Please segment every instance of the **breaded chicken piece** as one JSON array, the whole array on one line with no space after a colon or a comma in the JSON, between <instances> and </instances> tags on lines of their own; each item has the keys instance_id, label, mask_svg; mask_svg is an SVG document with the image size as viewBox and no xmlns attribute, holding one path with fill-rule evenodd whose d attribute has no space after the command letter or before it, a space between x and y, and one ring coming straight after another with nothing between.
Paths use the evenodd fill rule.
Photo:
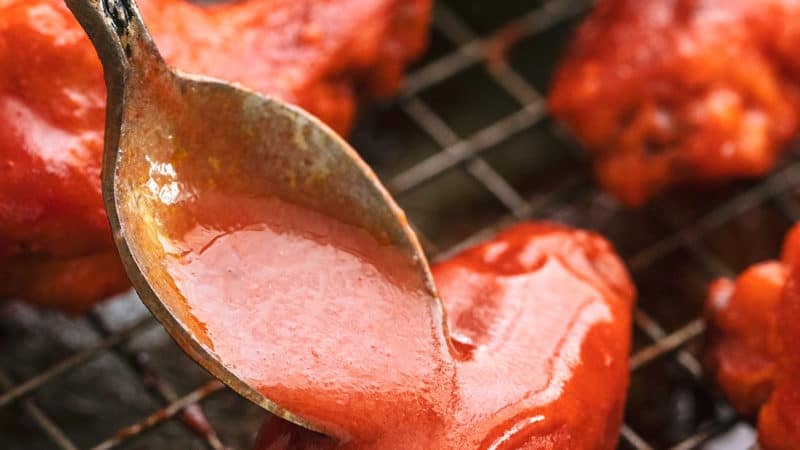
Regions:
<instances>
[{"instance_id":1,"label":"breaded chicken piece","mask_svg":"<svg viewBox=\"0 0 800 450\"><path fill-rule=\"evenodd\" d=\"M710 331L707 356L707 364L712 375L735 409L745 415L758 416L759 442L763 450L800 450L800 341L800 226L795 226L786 239L781 260L756 264L741 274L736 280L720 279L711 284L706 310Z\"/></svg>"},{"instance_id":2,"label":"breaded chicken piece","mask_svg":"<svg viewBox=\"0 0 800 450\"><path fill-rule=\"evenodd\" d=\"M717 182L736 178L762 176L770 170L798 127L800 72L800 3L792 0L602 0L579 29L556 73L549 96L550 110L595 157L596 175L601 185L626 204L638 206L675 184Z\"/></svg>"}]
</instances>

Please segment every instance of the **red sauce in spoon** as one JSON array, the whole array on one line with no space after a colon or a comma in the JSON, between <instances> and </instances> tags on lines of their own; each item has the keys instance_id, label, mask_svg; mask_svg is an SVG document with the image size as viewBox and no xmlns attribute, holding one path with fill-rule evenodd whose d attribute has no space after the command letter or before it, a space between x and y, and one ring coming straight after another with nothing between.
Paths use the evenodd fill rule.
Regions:
<instances>
[{"instance_id":1,"label":"red sauce in spoon","mask_svg":"<svg viewBox=\"0 0 800 450\"><path fill-rule=\"evenodd\" d=\"M394 247L380 242L367 232L321 214L274 198L256 199L205 192L171 228L184 228L165 244L169 251L167 270L200 327L193 330L233 373L258 389L275 402L341 439L371 440L388 427L407 419L410 413L426 415L426 420L438 420L447 402L453 370L442 328L443 320L414 267Z\"/></svg>"}]
</instances>

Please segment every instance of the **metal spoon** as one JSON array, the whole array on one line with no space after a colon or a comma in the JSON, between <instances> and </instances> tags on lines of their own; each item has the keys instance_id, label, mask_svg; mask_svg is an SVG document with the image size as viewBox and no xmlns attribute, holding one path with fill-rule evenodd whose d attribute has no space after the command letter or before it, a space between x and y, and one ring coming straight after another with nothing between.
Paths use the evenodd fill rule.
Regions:
<instances>
[{"instance_id":1,"label":"metal spoon","mask_svg":"<svg viewBox=\"0 0 800 450\"><path fill-rule=\"evenodd\" d=\"M102 183L105 205L118 251L138 295L178 344L208 371L249 400L282 417L309 428L314 428L232 373L193 331L191 313L165 271L163 261L165 255L160 216L171 207L170 165L162 162L182 158L207 162L196 176L234 184L256 195L267 192L360 227L392 244L409 260L429 294L428 302L441 312L427 261L404 215L370 169L347 144L329 128L303 110L220 81L177 73L166 66L149 34L134 0L65 0L91 39L104 66L108 97Z\"/></svg>"}]
</instances>

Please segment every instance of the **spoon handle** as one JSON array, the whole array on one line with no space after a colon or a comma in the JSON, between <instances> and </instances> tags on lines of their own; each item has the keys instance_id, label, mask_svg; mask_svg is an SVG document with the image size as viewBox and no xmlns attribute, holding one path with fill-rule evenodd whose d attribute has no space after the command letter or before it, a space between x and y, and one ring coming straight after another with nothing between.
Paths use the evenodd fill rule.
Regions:
<instances>
[{"instance_id":1,"label":"spoon handle","mask_svg":"<svg viewBox=\"0 0 800 450\"><path fill-rule=\"evenodd\" d=\"M143 22L141 14L135 0L65 0L66 4L89 36L103 64L109 96L118 95L132 69L163 66L163 60Z\"/></svg>"}]
</instances>

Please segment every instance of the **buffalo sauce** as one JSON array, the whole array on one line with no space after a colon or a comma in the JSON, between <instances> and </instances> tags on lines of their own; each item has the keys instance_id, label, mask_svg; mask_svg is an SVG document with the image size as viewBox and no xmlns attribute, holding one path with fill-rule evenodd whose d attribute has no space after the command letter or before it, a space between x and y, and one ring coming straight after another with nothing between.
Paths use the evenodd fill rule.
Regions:
<instances>
[{"instance_id":1,"label":"buffalo sauce","mask_svg":"<svg viewBox=\"0 0 800 450\"><path fill-rule=\"evenodd\" d=\"M190 203L183 218L173 221L171 237L165 244L169 252L168 271L196 320L195 332L231 371L312 427L332 436L327 438L274 418L267 422L261 434L258 449L488 449L545 448L612 449L616 442L627 380L627 359L633 290L622 265L601 237L549 225L527 225L436 267L434 272L445 299L449 330L443 326L441 311L404 257L363 230L278 198L256 198L207 192Z\"/></svg>"},{"instance_id":2,"label":"buffalo sauce","mask_svg":"<svg viewBox=\"0 0 800 450\"><path fill-rule=\"evenodd\" d=\"M314 426L342 439L372 440L380 432L401 421L413 411L431 421L439 420L448 395L452 369L442 327L442 318L421 278L404 255L361 229L277 198L254 198L206 191L186 205L187 211L170 222L172 231L164 246L168 249L167 271L195 320L192 330L233 373L277 403Z\"/></svg>"}]
</instances>

